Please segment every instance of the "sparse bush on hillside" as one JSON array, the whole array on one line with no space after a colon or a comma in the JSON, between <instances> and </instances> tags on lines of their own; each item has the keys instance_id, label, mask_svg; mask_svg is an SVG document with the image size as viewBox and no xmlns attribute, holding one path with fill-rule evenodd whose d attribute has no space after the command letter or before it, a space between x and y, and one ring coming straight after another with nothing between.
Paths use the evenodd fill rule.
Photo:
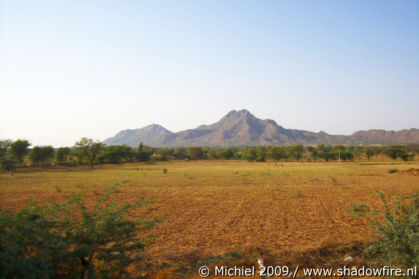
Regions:
<instances>
[{"instance_id":1,"label":"sparse bush on hillside","mask_svg":"<svg viewBox=\"0 0 419 279\"><path fill-rule=\"evenodd\" d=\"M415 193L396 199L390 206L387 199L381 191L378 194L384 206L384 210L380 211L370 209L367 205L358 205L353 208L358 209L358 215L369 220L375 232L376 241L366 249L366 253L372 264L376 264L392 266L399 266L405 268L412 268L419 264L419 194Z\"/></svg>"},{"instance_id":2,"label":"sparse bush on hillside","mask_svg":"<svg viewBox=\"0 0 419 279\"><path fill-rule=\"evenodd\" d=\"M141 267L144 247L147 243L147 239L140 239L137 235L138 231L146 230L156 224L157 220L153 219L148 219L133 221L126 218L127 211L133 207L141 205L145 202L132 205L117 206L110 198L111 194L115 192L117 188L113 187L97 200L93 207L86 205L83 195L74 195L72 199L64 203L43 207L33 204L20 210L15 214L8 212L0 211L0 278L129 278L131 271L137 271Z\"/></svg>"}]
</instances>

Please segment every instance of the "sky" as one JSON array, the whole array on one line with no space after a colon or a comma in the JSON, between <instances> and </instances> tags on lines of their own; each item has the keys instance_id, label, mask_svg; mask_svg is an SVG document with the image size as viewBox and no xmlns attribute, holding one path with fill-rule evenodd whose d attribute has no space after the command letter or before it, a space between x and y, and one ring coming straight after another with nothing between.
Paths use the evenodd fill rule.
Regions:
<instances>
[{"instance_id":1,"label":"sky","mask_svg":"<svg viewBox=\"0 0 419 279\"><path fill-rule=\"evenodd\" d=\"M143 1L42 1L0 0L0 139L26 138L34 145L72 146L81 137L103 140L124 129L140 128L153 123L159 124L174 132L216 122L231 110L247 109L258 118L274 120L283 127L335 134L350 134L358 130L376 129L397 130L419 127L419 1L373 1L369 0L337 1L247 1L243 0Z\"/></svg>"}]
</instances>

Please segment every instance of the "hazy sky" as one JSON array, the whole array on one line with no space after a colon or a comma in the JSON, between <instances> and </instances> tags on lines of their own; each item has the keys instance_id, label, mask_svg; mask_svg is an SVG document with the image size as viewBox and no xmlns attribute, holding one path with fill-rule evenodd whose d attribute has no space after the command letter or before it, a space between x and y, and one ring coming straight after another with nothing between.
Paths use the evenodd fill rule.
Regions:
<instances>
[{"instance_id":1,"label":"hazy sky","mask_svg":"<svg viewBox=\"0 0 419 279\"><path fill-rule=\"evenodd\" d=\"M123 129L141 127L157 122L173 132L217 121L232 109L247 109L260 118L271 118L283 127L348 135L356 130L376 128L397 130L419 126L419 1L368 1L234 1L230 0L186 1L39 1L0 0L0 138L26 138L34 144L70 145L83 136L103 140Z\"/></svg>"}]
</instances>

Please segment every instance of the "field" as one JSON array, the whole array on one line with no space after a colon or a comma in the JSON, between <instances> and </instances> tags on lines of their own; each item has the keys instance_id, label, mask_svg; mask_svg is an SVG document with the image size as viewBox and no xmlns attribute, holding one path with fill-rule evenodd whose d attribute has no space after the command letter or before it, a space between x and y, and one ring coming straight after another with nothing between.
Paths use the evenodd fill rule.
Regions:
<instances>
[{"instance_id":1,"label":"field","mask_svg":"<svg viewBox=\"0 0 419 279\"><path fill-rule=\"evenodd\" d=\"M352 217L348 209L352 204L365 203L377 208L382 206L376 194L377 189L388 193L405 194L419 191L419 176L405 170L419 167L419 163L358 162L336 163L314 162L278 162L252 163L240 161L184 161L150 164L103 165L93 170L86 168L24 169L12 174L0 174L0 205L2 209L15 210L26 205L30 200L36 200L43 204L49 201L63 201L70 197L72 192L85 193L88 199L93 199L106 188L122 181L127 182L118 188L115 199L122 203L130 203L142 198L151 198L154 202L149 206L130 213L134 219L151 213L157 216L165 216L164 220L150 231L156 238L155 242L147 248L147 262L165 272L172 271L182 266L187 270L209 258L238 250L245 255L259 255L271 264L322 264L328 261L341 261L343 256L358 254L362 243L370 240L365 221ZM389 169L398 169L398 172L390 173ZM254 261L251 257L242 261Z\"/></svg>"}]
</instances>

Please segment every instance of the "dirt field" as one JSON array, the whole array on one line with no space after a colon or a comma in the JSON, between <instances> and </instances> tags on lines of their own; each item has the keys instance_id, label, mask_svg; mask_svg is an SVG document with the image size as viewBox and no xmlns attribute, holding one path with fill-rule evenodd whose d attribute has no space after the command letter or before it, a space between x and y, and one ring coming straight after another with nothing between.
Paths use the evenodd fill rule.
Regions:
<instances>
[{"instance_id":1,"label":"dirt field","mask_svg":"<svg viewBox=\"0 0 419 279\"><path fill-rule=\"evenodd\" d=\"M375 192L380 189L387 193L404 194L419 191L419 177L415 171L405 171L419 168L419 163L335 163L318 162L256 163L229 161L192 161L152 164L127 164L120 166L101 166L92 171L85 168L70 168L42 170L23 169L13 175L0 174L0 205L2 209L14 210L25 205L31 200L42 202L66 200L72 192L85 193L88 198L93 198L105 188L124 180L128 182L121 186L115 198L123 203L132 202L143 197L155 199L150 207L132 212L132 217L137 218L149 213L159 216L168 216L149 232L157 235L155 243L147 248L148 261L162 270L174 270L183 267L187 269L211 257L237 251L249 256L241 261L253 261L252 255L263 257L266 262L274 264L321 264L336 255L329 253L333 249L339 257L356 253L360 243L370 240L364 221L350 216L348 209L352 204L365 203L378 208L382 206ZM398 169L398 172L390 173L389 169ZM167 168L167 174L163 173L163 168Z\"/></svg>"}]
</instances>

